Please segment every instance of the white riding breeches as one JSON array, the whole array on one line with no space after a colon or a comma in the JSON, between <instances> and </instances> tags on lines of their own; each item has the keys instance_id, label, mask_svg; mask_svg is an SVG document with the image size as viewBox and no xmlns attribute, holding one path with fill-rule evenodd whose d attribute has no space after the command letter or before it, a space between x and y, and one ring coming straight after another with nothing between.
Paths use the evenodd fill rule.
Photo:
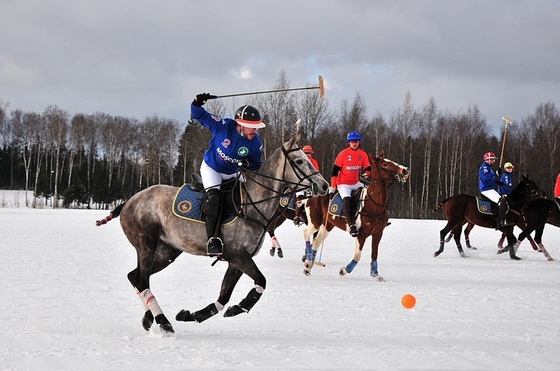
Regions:
<instances>
[{"instance_id":1,"label":"white riding breeches","mask_svg":"<svg viewBox=\"0 0 560 371\"><path fill-rule=\"evenodd\" d=\"M501 197L501 196L496 190L492 189L481 192L482 196L483 195L493 202L497 204L498 204Z\"/></svg>"},{"instance_id":2,"label":"white riding breeches","mask_svg":"<svg viewBox=\"0 0 560 371\"><path fill-rule=\"evenodd\" d=\"M344 184L339 184L337 187L339 193L342 199L346 197L351 197L351 195L352 191L365 186L364 185L364 184L360 182L357 183L352 185Z\"/></svg>"}]
</instances>

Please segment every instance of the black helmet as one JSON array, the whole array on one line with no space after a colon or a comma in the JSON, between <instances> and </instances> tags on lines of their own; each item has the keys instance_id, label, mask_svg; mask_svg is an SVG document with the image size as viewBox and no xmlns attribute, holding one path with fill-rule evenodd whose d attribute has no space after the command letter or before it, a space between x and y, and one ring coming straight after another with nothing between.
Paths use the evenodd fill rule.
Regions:
<instances>
[{"instance_id":1,"label":"black helmet","mask_svg":"<svg viewBox=\"0 0 560 371\"><path fill-rule=\"evenodd\" d=\"M235 115L235 121L242 126L250 128L264 128L266 125L261 121L261 117L259 111L255 108L249 105L245 105L238 108Z\"/></svg>"}]
</instances>

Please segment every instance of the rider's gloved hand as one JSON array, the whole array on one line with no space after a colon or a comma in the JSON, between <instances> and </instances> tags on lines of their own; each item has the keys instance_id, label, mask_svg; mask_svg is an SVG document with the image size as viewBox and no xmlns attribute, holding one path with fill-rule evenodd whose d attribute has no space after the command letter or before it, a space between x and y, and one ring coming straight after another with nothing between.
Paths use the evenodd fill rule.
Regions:
<instances>
[{"instance_id":1,"label":"rider's gloved hand","mask_svg":"<svg viewBox=\"0 0 560 371\"><path fill-rule=\"evenodd\" d=\"M217 96L209 94L210 93L200 93L202 94L197 94L195 98L192 103L193 105L197 107L201 107L210 99L215 99L218 97Z\"/></svg>"}]
</instances>

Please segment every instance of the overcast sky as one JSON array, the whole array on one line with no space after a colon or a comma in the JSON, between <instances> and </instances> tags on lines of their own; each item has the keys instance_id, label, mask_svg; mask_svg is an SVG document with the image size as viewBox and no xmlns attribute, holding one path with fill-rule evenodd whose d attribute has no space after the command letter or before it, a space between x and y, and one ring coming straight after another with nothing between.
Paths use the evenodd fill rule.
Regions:
<instances>
[{"instance_id":1,"label":"overcast sky","mask_svg":"<svg viewBox=\"0 0 560 371\"><path fill-rule=\"evenodd\" d=\"M326 98L332 109L338 109L345 98L351 103L358 93L365 99L370 118L379 110L386 118L403 103L405 92L410 91L414 105L419 108L433 96L440 109L457 113L476 103L490 125L501 130L504 115L515 122L531 114L539 104L551 101L560 107L560 2L551 0L379 1L290 0L276 1L253 0L183 1L111 1L0 0L0 101L9 102L9 109L40 112L48 105L56 105L73 113L103 112L142 119L152 114L187 122L189 104L195 94L206 91L218 95L271 89L284 69L291 88L317 85L318 74L324 77Z\"/></svg>"}]
</instances>

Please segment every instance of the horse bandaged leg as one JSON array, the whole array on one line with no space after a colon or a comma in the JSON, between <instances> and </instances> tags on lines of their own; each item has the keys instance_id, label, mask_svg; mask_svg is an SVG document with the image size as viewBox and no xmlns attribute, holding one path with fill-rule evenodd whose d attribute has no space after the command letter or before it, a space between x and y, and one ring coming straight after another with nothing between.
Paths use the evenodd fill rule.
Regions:
<instances>
[{"instance_id":1,"label":"horse bandaged leg","mask_svg":"<svg viewBox=\"0 0 560 371\"><path fill-rule=\"evenodd\" d=\"M139 297L143 304L145 308L149 309L154 317L158 316L159 314L163 314L163 312L156 299L154 295L152 294L150 289L146 289L140 293L139 291L138 293Z\"/></svg>"},{"instance_id":2,"label":"horse bandaged leg","mask_svg":"<svg viewBox=\"0 0 560 371\"><path fill-rule=\"evenodd\" d=\"M157 301L149 288L142 291L140 294L137 289L137 293L144 307L148 309L145 314L142 320L142 325L145 330L148 331L153 323L154 318L163 332L167 332L174 333L172 326L163 313L163 312Z\"/></svg>"},{"instance_id":3,"label":"horse bandaged leg","mask_svg":"<svg viewBox=\"0 0 560 371\"><path fill-rule=\"evenodd\" d=\"M237 315L241 313L248 313L261 297L263 292L264 292L264 288L259 285L255 285L255 286L241 302L237 305L232 306L227 309L223 317L231 317Z\"/></svg>"}]
</instances>

